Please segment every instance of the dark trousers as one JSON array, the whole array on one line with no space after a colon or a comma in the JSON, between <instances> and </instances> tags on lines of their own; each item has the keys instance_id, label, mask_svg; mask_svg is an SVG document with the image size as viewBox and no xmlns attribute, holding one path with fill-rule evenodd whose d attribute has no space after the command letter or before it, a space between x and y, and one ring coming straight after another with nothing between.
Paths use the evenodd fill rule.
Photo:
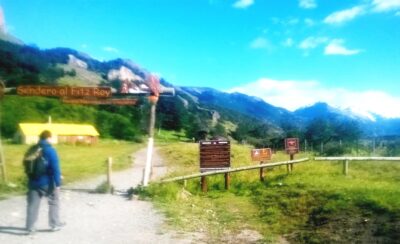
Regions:
<instances>
[{"instance_id":1,"label":"dark trousers","mask_svg":"<svg viewBox=\"0 0 400 244\"><path fill-rule=\"evenodd\" d=\"M26 230L34 230L35 224L38 217L41 199L43 196L48 198L49 210L48 214L49 220L49 227L55 227L60 224L59 215L59 192L58 188L50 189L46 187L36 189L29 189L27 196L27 207Z\"/></svg>"}]
</instances>

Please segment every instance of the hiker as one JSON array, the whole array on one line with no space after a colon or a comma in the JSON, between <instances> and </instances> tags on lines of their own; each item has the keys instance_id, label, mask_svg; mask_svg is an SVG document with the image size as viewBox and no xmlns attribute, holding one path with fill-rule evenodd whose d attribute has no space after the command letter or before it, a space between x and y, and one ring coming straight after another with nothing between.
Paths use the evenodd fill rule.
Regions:
<instances>
[{"instance_id":1,"label":"hiker","mask_svg":"<svg viewBox=\"0 0 400 244\"><path fill-rule=\"evenodd\" d=\"M28 174L28 179L27 207L26 226L27 234L33 234L35 231L35 223L38 217L41 198L44 196L48 198L49 210L48 214L49 220L49 226L51 227L51 231L59 231L65 223L60 222L59 213L59 196L61 181L61 175L59 161L56 150L50 145L51 132L45 129L40 135L40 139L36 147L41 149L40 153L45 163L45 172L38 175L32 176L32 174ZM25 157L29 154L29 149ZM24 171L27 171L26 167Z\"/></svg>"}]
</instances>

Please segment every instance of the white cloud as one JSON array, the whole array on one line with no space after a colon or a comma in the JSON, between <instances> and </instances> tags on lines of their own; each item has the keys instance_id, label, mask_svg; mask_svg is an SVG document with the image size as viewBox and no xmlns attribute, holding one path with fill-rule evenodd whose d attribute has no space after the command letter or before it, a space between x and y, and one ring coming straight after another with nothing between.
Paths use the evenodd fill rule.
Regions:
<instances>
[{"instance_id":1,"label":"white cloud","mask_svg":"<svg viewBox=\"0 0 400 244\"><path fill-rule=\"evenodd\" d=\"M103 50L107 52L114 53L119 53L119 50L118 49L113 47L107 46L108 47L103 47Z\"/></svg>"},{"instance_id":2,"label":"white cloud","mask_svg":"<svg viewBox=\"0 0 400 244\"><path fill-rule=\"evenodd\" d=\"M299 23L299 19L295 18L291 18L287 21L287 25L295 25Z\"/></svg>"},{"instance_id":3,"label":"white cloud","mask_svg":"<svg viewBox=\"0 0 400 244\"><path fill-rule=\"evenodd\" d=\"M305 20L304 18L304 22L307 26L311 26L315 25L315 24L314 20L310 19L311 18L306 18Z\"/></svg>"},{"instance_id":4,"label":"white cloud","mask_svg":"<svg viewBox=\"0 0 400 244\"><path fill-rule=\"evenodd\" d=\"M387 11L396 10L400 9L400 0L373 0L372 3L372 5L373 11L378 12L383 12Z\"/></svg>"},{"instance_id":5,"label":"white cloud","mask_svg":"<svg viewBox=\"0 0 400 244\"><path fill-rule=\"evenodd\" d=\"M311 49L315 48L324 43L328 42L329 39L325 37L308 37L299 44L299 48L304 49Z\"/></svg>"},{"instance_id":6,"label":"white cloud","mask_svg":"<svg viewBox=\"0 0 400 244\"><path fill-rule=\"evenodd\" d=\"M325 47L324 54L327 55L353 55L357 54L361 52L362 51L358 49L354 49L352 50L347 48L343 46L344 42L344 40L340 39L334 39L330 41L330 43Z\"/></svg>"},{"instance_id":7,"label":"white cloud","mask_svg":"<svg viewBox=\"0 0 400 244\"><path fill-rule=\"evenodd\" d=\"M283 107L289 110L293 111L299 108L312 105L317 102L326 102L332 106L343 109L348 109L370 118L373 118L372 113L391 118L400 117L400 98L392 96L384 92L371 90L363 91L354 91L338 88L331 88L323 87L318 81L277 80L266 78L262 78L254 82L230 89L228 92L239 92L254 96L260 97L267 102L276 106Z\"/></svg>"},{"instance_id":8,"label":"white cloud","mask_svg":"<svg viewBox=\"0 0 400 244\"><path fill-rule=\"evenodd\" d=\"M247 8L252 5L254 4L254 0L239 0L233 4L233 7L237 8L241 8L242 9Z\"/></svg>"},{"instance_id":9,"label":"white cloud","mask_svg":"<svg viewBox=\"0 0 400 244\"><path fill-rule=\"evenodd\" d=\"M287 38L282 44L283 46L288 47L292 47L294 44L294 42L292 38Z\"/></svg>"},{"instance_id":10,"label":"white cloud","mask_svg":"<svg viewBox=\"0 0 400 244\"><path fill-rule=\"evenodd\" d=\"M300 0L299 2L299 6L302 8L308 9L312 9L317 7L317 5L315 1L316 0Z\"/></svg>"},{"instance_id":11,"label":"white cloud","mask_svg":"<svg viewBox=\"0 0 400 244\"><path fill-rule=\"evenodd\" d=\"M365 13L365 7L360 5L361 6L356 6L352 8L335 12L326 17L323 22L329 24L340 24L344 22L349 21Z\"/></svg>"},{"instance_id":12,"label":"white cloud","mask_svg":"<svg viewBox=\"0 0 400 244\"><path fill-rule=\"evenodd\" d=\"M300 21L300 19L292 17L286 18L280 18L274 17L270 19L273 23L274 24L286 26L292 26L297 25Z\"/></svg>"},{"instance_id":13,"label":"white cloud","mask_svg":"<svg viewBox=\"0 0 400 244\"><path fill-rule=\"evenodd\" d=\"M263 37L259 37L255 39L250 43L250 47L254 49L264 49L271 50L272 48L272 46L269 40Z\"/></svg>"},{"instance_id":14,"label":"white cloud","mask_svg":"<svg viewBox=\"0 0 400 244\"><path fill-rule=\"evenodd\" d=\"M2 8L0 5L0 32L7 32L7 30L5 20L4 13Z\"/></svg>"}]
</instances>

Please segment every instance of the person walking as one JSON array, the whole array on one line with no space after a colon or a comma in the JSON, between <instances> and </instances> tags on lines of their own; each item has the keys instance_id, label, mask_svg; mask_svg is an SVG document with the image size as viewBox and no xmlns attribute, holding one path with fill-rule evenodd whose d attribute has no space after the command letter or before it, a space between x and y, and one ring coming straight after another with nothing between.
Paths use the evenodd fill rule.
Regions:
<instances>
[{"instance_id":1,"label":"person walking","mask_svg":"<svg viewBox=\"0 0 400 244\"><path fill-rule=\"evenodd\" d=\"M36 232L35 225L38 217L40 204L42 197L47 197L49 206L49 210L48 214L51 231L59 231L65 223L60 222L59 211L59 198L61 182L61 174L58 155L55 149L51 146L50 141L52 135L50 131L44 130L40 135L39 141L37 145L41 150L41 155L46 163L46 173L40 175L35 177L29 176L28 184L27 203L26 229L28 235Z\"/></svg>"}]
</instances>

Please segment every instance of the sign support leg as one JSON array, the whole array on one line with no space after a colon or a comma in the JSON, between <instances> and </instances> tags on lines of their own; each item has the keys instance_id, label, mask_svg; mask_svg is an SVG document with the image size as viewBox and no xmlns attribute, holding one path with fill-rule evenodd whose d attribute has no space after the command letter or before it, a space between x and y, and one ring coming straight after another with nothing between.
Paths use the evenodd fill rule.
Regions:
<instances>
[{"instance_id":1,"label":"sign support leg","mask_svg":"<svg viewBox=\"0 0 400 244\"><path fill-rule=\"evenodd\" d=\"M229 173L225 173L225 189L228 190L229 190L230 184L230 174Z\"/></svg>"},{"instance_id":2,"label":"sign support leg","mask_svg":"<svg viewBox=\"0 0 400 244\"><path fill-rule=\"evenodd\" d=\"M201 186L202 192L205 192L203 193L207 192L207 185L206 176L202 176L201 179Z\"/></svg>"},{"instance_id":3,"label":"sign support leg","mask_svg":"<svg viewBox=\"0 0 400 244\"><path fill-rule=\"evenodd\" d=\"M260 173L259 171L260 175L260 181L263 182L264 180L264 168L260 168ZM260 164L263 164L265 162L261 161Z\"/></svg>"},{"instance_id":4,"label":"sign support leg","mask_svg":"<svg viewBox=\"0 0 400 244\"><path fill-rule=\"evenodd\" d=\"M290 172L294 171L293 170L293 163L291 163L290 166ZM290 160L294 160L294 154L290 154Z\"/></svg>"}]
</instances>

